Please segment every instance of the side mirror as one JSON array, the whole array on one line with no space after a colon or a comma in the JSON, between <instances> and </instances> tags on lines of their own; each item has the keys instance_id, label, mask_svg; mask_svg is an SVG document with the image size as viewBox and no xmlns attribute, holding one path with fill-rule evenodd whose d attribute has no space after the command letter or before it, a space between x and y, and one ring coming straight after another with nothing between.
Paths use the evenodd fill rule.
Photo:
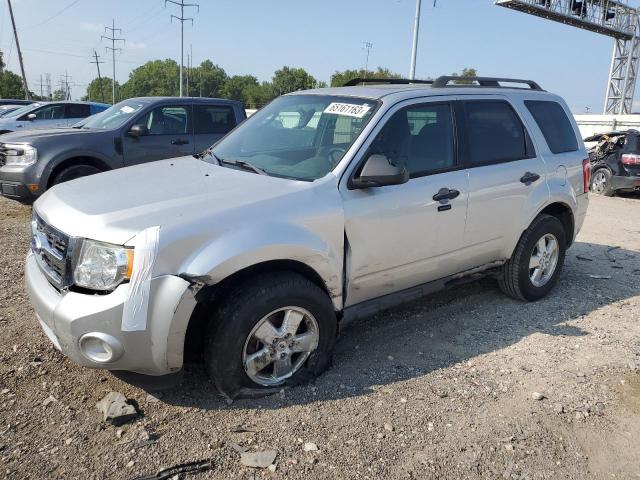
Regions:
<instances>
[{"instance_id":1,"label":"side mirror","mask_svg":"<svg viewBox=\"0 0 640 480\"><path fill-rule=\"evenodd\" d=\"M31 121L36 120L37 116L35 113L32 113L27 115L27 120Z\"/></svg>"},{"instance_id":2,"label":"side mirror","mask_svg":"<svg viewBox=\"0 0 640 480\"><path fill-rule=\"evenodd\" d=\"M136 137L145 136L149 134L149 130L148 129L145 125L140 124L136 124L132 126L128 132L128 135L132 137Z\"/></svg>"},{"instance_id":3,"label":"side mirror","mask_svg":"<svg viewBox=\"0 0 640 480\"><path fill-rule=\"evenodd\" d=\"M372 154L367 159L361 171L360 175L351 179L349 187L353 189L357 189L404 184L408 182L410 178L408 170L403 166L396 166L390 163L388 158L384 155L380 154Z\"/></svg>"}]
</instances>

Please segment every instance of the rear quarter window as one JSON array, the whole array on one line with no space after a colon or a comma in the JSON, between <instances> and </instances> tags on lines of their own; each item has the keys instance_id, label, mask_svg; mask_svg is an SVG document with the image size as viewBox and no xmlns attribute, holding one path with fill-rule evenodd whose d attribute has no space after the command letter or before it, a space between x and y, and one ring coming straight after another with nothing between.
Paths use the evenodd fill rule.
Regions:
<instances>
[{"instance_id":1,"label":"rear quarter window","mask_svg":"<svg viewBox=\"0 0 640 480\"><path fill-rule=\"evenodd\" d=\"M579 147L573 127L564 109L559 103L552 101L525 101L526 106L536 122L544 137L551 152L555 154L577 151Z\"/></svg>"}]
</instances>

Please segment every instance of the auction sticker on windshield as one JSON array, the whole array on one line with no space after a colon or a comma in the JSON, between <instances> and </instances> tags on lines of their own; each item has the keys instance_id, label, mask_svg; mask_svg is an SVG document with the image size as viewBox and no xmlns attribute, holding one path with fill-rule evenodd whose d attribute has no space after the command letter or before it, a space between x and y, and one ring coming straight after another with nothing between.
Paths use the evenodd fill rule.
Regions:
<instances>
[{"instance_id":1,"label":"auction sticker on windshield","mask_svg":"<svg viewBox=\"0 0 640 480\"><path fill-rule=\"evenodd\" d=\"M368 113L372 106L365 104L361 105L357 104L339 103L335 102L328 105L324 111L324 113L329 114L334 114L354 117L357 118L362 118Z\"/></svg>"}]
</instances>

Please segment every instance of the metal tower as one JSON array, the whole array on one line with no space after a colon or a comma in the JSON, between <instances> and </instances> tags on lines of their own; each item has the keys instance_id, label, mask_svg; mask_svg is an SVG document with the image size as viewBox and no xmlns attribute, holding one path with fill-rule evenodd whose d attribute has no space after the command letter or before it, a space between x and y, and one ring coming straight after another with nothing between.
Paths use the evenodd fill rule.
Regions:
<instances>
[{"instance_id":1,"label":"metal tower","mask_svg":"<svg viewBox=\"0 0 640 480\"><path fill-rule=\"evenodd\" d=\"M630 7L626 2L614 0L495 0L496 5L516 10L611 37L614 39L614 48L604 109L604 114L631 114L640 58L640 26L638 9Z\"/></svg>"}]
</instances>

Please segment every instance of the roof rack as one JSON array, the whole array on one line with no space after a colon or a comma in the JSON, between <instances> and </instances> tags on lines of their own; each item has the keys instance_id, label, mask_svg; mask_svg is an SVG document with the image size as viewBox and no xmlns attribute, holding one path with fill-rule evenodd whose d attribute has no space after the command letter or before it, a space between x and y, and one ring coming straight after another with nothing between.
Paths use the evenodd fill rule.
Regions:
<instances>
[{"instance_id":1,"label":"roof rack","mask_svg":"<svg viewBox=\"0 0 640 480\"><path fill-rule=\"evenodd\" d=\"M513 83L527 85L529 89L533 90L542 91L543 89L535 82L531 80L514 79L506 78L482 77L471 77L449 76L442 76L433 81L433 88L456 87L479 87L502 88L523 88L521 87L503 87L499 82ZM478 85L468 84L449 85L449 82L461 80L472 82L476 82Z\"/></svg>"},{"instance_id":2,"label":"roof rack","mask_svg":"<svg viewBox=\"0 0 640 480\"><path fill-rule=\"evenodd\" d=\"M350 80L342 86L347 87L356 86L362 84L388 84L392 85L401 84L427 84L429 85L434 83L433 80L418 80L390 78L355 78Z\"/></svg>"}]
</instances>

